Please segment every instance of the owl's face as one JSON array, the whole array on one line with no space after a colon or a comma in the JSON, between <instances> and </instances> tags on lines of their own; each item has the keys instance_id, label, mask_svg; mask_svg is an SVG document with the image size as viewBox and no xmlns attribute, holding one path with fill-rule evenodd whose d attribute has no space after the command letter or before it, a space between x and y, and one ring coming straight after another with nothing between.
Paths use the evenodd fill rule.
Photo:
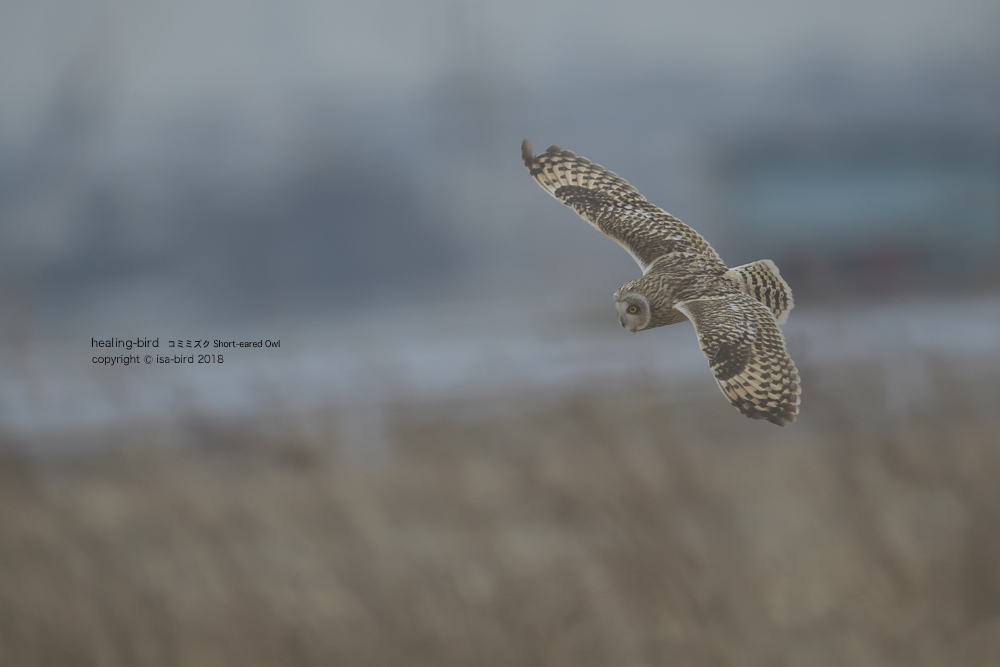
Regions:
<instances>
[{"instance_id":1,"label":"owl's face","mask_svg":"<svg viewBox=\"0 0 1000 667\"><path fill-rule=\"evenodd\" d=\"M650 304L647 298L639 293L619 290L614 296L614 301L621 325L632 332L637 332L646 328L649 324L652 316Z\"/></svg>"}]
</instances>

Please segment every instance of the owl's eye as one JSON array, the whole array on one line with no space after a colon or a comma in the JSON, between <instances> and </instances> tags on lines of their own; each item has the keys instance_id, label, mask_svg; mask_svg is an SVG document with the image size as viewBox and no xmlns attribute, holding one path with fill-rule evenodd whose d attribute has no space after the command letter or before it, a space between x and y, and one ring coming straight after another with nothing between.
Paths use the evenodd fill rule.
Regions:
<instances>
[{"instance_id":1,"label":"owl's eye","mask_svg":"<svg viewBox=\"0 0 1000 667\"><path fill-rule=\"evenodd\" d=\"M628 313L633 314L637 313L639 308L635 305L631 305L627 310Z\"/></svg>"}]
</instances>

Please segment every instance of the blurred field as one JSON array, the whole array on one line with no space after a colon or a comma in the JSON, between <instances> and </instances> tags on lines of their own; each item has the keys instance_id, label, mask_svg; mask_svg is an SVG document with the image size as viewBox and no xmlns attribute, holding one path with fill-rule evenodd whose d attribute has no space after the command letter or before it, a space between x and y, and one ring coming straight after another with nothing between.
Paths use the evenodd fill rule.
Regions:
<instances>
[{"instance_id":1,"label":"blurred field","mask_svg":"<svg viewBox=\"0 0 1000 667\"><path fill-rule=\"evenodd\" d=\"M385 428L389 452L366 457L338 442L336 410L229 423L205 420L122 429L101 449L29 459L10 441L0 471L0 665L1000 665L1000 393L995 366L965 369L928 359L933 397L914 414L890 410L882 375L866 368L804 369L806 400L800 421L785 429L740 418L709 383L674 388L648 383L590 386L555 396L529 390L490 400L395 404Z\"/></svg>"}]
</instances>

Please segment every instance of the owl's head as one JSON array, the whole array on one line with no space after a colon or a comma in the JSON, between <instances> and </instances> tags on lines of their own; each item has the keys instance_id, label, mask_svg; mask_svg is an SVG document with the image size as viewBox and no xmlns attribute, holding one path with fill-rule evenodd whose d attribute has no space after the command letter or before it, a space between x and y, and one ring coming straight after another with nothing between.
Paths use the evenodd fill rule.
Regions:
<instances>
[{"instance_id":1,"label":"owl's head","mask_svg":"<svg viewBox=\"0 0 1000 667\"><path fill-rule=\"evenodd\" d=\"M649 300L641 293L628 290L624 287L614 294L614 302L621 323L623 327L633 332L641 331L649 325L652 317L652 311Z\"/></svg>"}]
</instances>

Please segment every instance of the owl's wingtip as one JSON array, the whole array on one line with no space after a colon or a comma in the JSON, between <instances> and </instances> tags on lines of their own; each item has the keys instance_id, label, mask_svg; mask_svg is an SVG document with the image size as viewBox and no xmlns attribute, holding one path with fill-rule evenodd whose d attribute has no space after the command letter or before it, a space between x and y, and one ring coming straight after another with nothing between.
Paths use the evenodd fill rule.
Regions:
<instances>
[{"instance_id":1,"label":"owl's wingtip","mask_svg":"<svg viewBox=\"0 0 1000 667\"><path fill-rule=\"evenodd\" d=\"M526 166L531 167L534 161L534 158L530 141L527 138L523 140L521 148L522 158Z\"/></svg>"},{"instance_id":2,"label":"owl's wingtip","mask_svg":"<svg viewBox=\"0 0 1000 667\"><path fill-rule=\"evenodd\" d=\"M795 422L799 409L798 401L796 400L795 404L786 408L781 413L764 416L765 419L770 422L779 426L784 426Z\"/></svg>"}]
</instances>

